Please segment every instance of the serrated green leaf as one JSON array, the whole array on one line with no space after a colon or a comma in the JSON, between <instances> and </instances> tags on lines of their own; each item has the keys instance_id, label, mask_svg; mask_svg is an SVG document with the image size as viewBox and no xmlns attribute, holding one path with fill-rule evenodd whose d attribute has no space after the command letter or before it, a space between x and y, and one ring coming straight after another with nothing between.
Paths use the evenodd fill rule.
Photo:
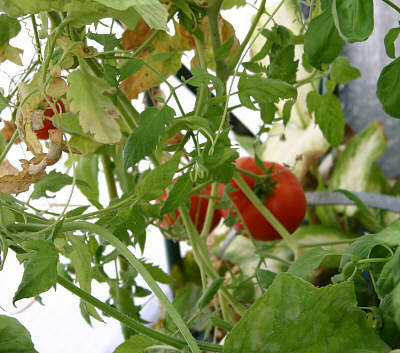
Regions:
<instances>
[{"instance_id":1,"label":"serrated green leaf","mask_svg":"<svg viewBox=\"0 0 400 353\"><path fill-rule=\"evenodd\" d=\"M234 36L232 36L227 40L218 48L217 49L215 55L215 60L217 61L226 59L230 53L234 43Z\"/></svg>"},{"instance_id":2,"label":"serrated green leaf","mask_svg":"<svg viewBox=\"0 0 400 353\"><path fill-rule=\"evenodd\" d=\"M81 156L75 168L75 174L77 179L85 183L78 183L77 185L82 194L86 196L89 201L97 203L99 202L99 194L98 175L99 171L98 164L98 156L93 153L88 153L88 154Z\"/></svg>"},{"instance_id":3,"label":"serrated green leaf","mask_svg":"<svg viewBox=\"0 0 400 353\"><path fill-rule=\"evenodd\" d=\"M138 243L142 252L144 251L146 238L146 225L145 218L140 207L137 205L133 205L130 211L128 219L125 220L130 230L132 231L135 243Z\"/></svg>"},{"instance_id":4,"label":"serrated green leaf","mask_svg":"<svg viewBox=\"0 0 400 353\"><path fill-rule=\"evenodd\" d=\"M192 70L192 75L193 75L187 82L196 87L200 87L203 84L208 85L212 84L215 88L217 93L217 96L221 95L224 90L224 86L221 80L217 77L209 73L205 70L198 66L195 66Z\"/></svg>"},{"instance_id":5,"label":"serrated green leaf","mask_svg":"<svg viewBox=\"0 0 400 353\"><path fill-rule=\"evenodd\" d=\"M33 297L48 290L57 283L57 272L58 254L53 244L50 242L42 240L30 240L22 243L23 248L28 252L23 254L17 255L18 259L24 262L24 273L20 284L14 296L13 301L14 303L20 299Z\"/></svg>"},{"instance_id":6,"label":"serrated green leaf","mask_svg":"<svg viewBox=\"0 0 400 353\"><path fill-rule=\"evenodd\" d=\"M34 189L31 195L31 199L35 200L43 197L50 198L50 196L46 193L47 191L56 192L62 189L64 186L71 185L73 181L72 177L62 173L53 170L42 179L34 185Z\"/></svg>"},{"instance_id":7,"label":"serrated green leaf","mask_svg":"<svg viewBox=\"0 0 400 353\"><path fill-rule=\"evenodd\" d=\"M121 0L117 1L113 0L93 0L106 6L114 9L120 11L125 11L132 7L141 15L144 21L148 24L150 28L158 29L166 31L167 29L167 25L168 13L165 7L157 0Z\"/></svg>"},{"instance_id":8,"label":"serrated green leaf","mask_svg":"<svg viewBox=\"0 0 400 353\"><path fill-rule=\"evenodd\" d=\"M113 33L106 34L102 33L93 33L89 32L88 34L87 32L87 38L91 39L103 46L105 52L106 51L110 51L119 46L120 44L120 39L116 38L115 34Z\"/></svg>"},{"instance_id":9,"label":"serrated green leaf","mask_svg":"<svg viewBox=\"0 0 400 353\"><path fill-rule=\"evenodd\" d=\"M0 46L1 46L6 43L12 38L16 36L20 31L21 30L21 26L18 20L17 19L1 13L0 18Z\"/></svg>"},{"instance_id":10,"label":"serrated green leaf","mask_svg":"<svg viewBox=\"0 0 400 353\"><path fill-rule=\"evenodd\" d=\"M373 0L332 0L332 13L335 25L342 38L351 43L354 42L365 41L372 33L374 26L374 9Z\"/></svg>"},{"instance_id":11,"label":"serrated green leaf","mask_svg":"<svg viewBox=\"0 0 400 353\"><path fill-rule=\"evenodd\" d=\"M277 274L268 270L261 269L257 269L256 272L256 277L259 284L263 289L267 289L273 282Z\"/></svg>"},{"instance_id":12,"label":"serrated green leaf","mask_svg":"<svg viewBox=\"0 0 400 353\"><path fill-rule=\"evenodd\" d=\"M393 28L389 30L384 39L384 41L386 53L389 57L394 59L396 55L395 51L395 47L394 43L397 39L400 34L400 28Z\"/></svg>"},{"instance_id":13,"label":"serrated green leaf","mask_svg":"<svg viewBox=\"0 0 400 353\"><path fill-rule=\"evenodd\" d=\"M282 116L284 125L286 126L289 121L291 114L292 108L295 103L295 101L293 100L289 100L285 102L282 112Z\"/></svg>"},{"instance_id":14,"label":"serrated green leaf","mask_svg":"<svg viewBox=\"0 0 400 353\"><path fill-rule=\"evenodd\" d=\"M146 336L134 335L117 347L114 353L141 353L153 345L158 345L159 343L150 338Z\"/></svg>"},{"instance_id":15,"label":"serrated green leaf","mask_svg":"<svg viewBox=\"0 0 400 353\"><path fill-rule=\"evenodd\" d=\"M122 81L138 71L142 68L144 63L142 59L136 58L132 58L123 65L120 69L120 75L119 80Z\"/></svg>"},{"instance_id":16,"label":"serrated green leaf","mask_svg":"<svg viewBox=\"0 0 400 353\"><path fill-rule=\"evenodd\" d=\"M178 167L181 157L181 153L175 153L172 158L165 163L148 172L139 182L136 188L136 190L138 197L145 201L153 200L158 198L162 195L164 191L172 182L173 177Z\"/></svg>"},{"instance_id":17,"label":"serrated green leaf","mask_svg":"<svg viewBox=\"0 0 400 353\"><path fill-rule=\"evenodd\" d=\"M3 88L0 87L0 112L5 109L8 105L9 104L8 100L4 97L4 92Z\"/></svg>"},{"instance_id":18,"label":"serrated green leaf","mask_svg":"<svg viewBox=\"0 0 400 353\"><path fill-rule=\"evenodd\" d=\"M79 121L84 133L91 133L96 141L103 143L115 143L119 141L121 137L121 133L119 125L115 120L117 113L116 109L109 98L104 93L112 88L105 80L92 75L82 70L72 71L68 78L70 84L67 93L67 97L70 102L70 107L72 112L79 113Z\"/></svg>"},{"instance_id":19,"label":"serrated green leaf","mask_svg":"<svg viewBox=\"0 0 400 353\"><path fill-rule=\"evenodd\" d=\"M168 213L172 212L176 209L188 199L191 192L193 183L192 182L189 174L184 174L178 178L170 192L161 210L161 216Z\"/></svg>"},{"instance_id":20,"label":"serrated green leaf","mask_svg":"<svg viewBox=\"0 0 400 353\"><path fill-rule=\"evenodd\" d=\"M44 1L16 0L0 1L0 10L5 12L14 17L19 17L24 15L50 11L68 12L68 14L72 24L79 26L82 26L97 21L102 18L111 17L120 20L130 28L134 29L141 16L138 12L136 7L130 7L123 10L117 10L112 6L108 7L102 5L94 0L85 0L83 5L81 0L48 0ZM142 5L146 8L146 4L142 0L138 0L139 6ZM110 2L109 6L117 4L120 2ZM160 17L160 22L162 23L163 17ZM157 7L162 6L159 3Z\"/></svg>"},{"instance_id":21,"label":"serrated green leaf","mask_svg":"<svg viewBox=\"0 0 400 353\"><path fill-rule=\"evenodd\" d=\"M150 273L154 280L160 283L166 284L170 284L172 280L172 278L167 274L159 267L158 266L151 263L146 262L144 259L140 259L141 262L145 267L149 273Z\"/></svg>"},{"instance_id":22,"label":"serrated green leaf","mask_svg":"<svg viewBox=\"0 0 400 353\"><path fill-rule=\"evenodd\" d=\"M307 96L307 105L310 113L315 112L316 121L328 142L334 146L338 146L343 141L345 122L341 104L339 99L334 94L326 94L320 95L314 91L311 91Z\"/></svg>"},{"instance_id":23,"label":"serrated green leaf","mask_svg":"<svg viewBox=\"0 0 400 353\"><path fill-rule=\"evenodd\" d=\"M336 58L336 59L333 63L331 70L331 75L334 80L338 83L342 84L346 84L351 81L361 77L361 73L357 68L350 65L347 57L340 56Z\"/></svg>"},{"instance_id":24,"label":"serrated green leaf","mask_svg":"<svg viewBox=\"0 0 400 353\"><path fill-rule=\"evenodd\" d=\"M222 7L220 8L224 9L224 10L233 8L235 6L238 8L246 5L246 0L223 0Z\"/></svg>"},{"instance_id":25,"label":"serrated green leaf","mask_svg":"<svg viewBox=\"0 0 400 353\"><path fill-rule=\"evenodd\" d=\"M90 294L91 292L91 282L93 277L91 267L91 255L88 246L87 246L83 237L69 236L68 239L72 245L73 251L68 254L68 256L71 260L72 266L74 267L76 276L76 280L79 284L80 288ZM86 312L91 316L102 322L103 321L92 304L82 301L81 303L82 311ZM90 318L87 318L88 323L90 324Z\"/></svg>"},{"instance_id":26,"label":"serrated green leaf","mask_svg":"<svg viewBox=\"0 0 400 353\"><path fill-rule=\"evenodd\" d=\"M34 348L29 331L14 318L3 315L0 315L0 353L38 353Z\"/></svg>"},{"instance_id":27,"label":"serrated green leaf","mask_svg":"<svg viewBox=\"0 0 400 353\"><path fill-rule=\"evenodd\" d=\"M260 104L265 104L276 103L281 99L297 99L297 91L295 87L285 82L266 78L259 76L254 76L242 75L238 84L239 94L239 98L242 104L248 108L254 110L258 110L254 105L251 99L251 97Z\"/></svg>"},{"instance_id":28,"label":"serrated green leaf","mask_svg":"<svg viewBox=\"0 0 400 353\"><path fill-rule=\"evenodd\" d=\"M282 353L359 353L386 353L391 350L379 337L377 331L370 326L364 313L357 306L353 282L348 282L317 288L303 280L287 273L280 273L265 293L247 310L245 314L229 333L226 339L223 350L224 353L246 353L250 352L267 353L277 352Z\"/></svg>"},{"instance_id":29,"label":"serrated green leaf","mask_svg":"<svg viewBox=\"0 0 400 353\"><path fill-rule=\"evenodd\" d=\"M299 277L310 282L313 277L315 268L316 270L325 258L333 252L329 251L316 247L307 252L303 255L290 266L287 272L291 274Z\"/></svg>"},{"instance_id":30,"label":"serrated green leaf","mask_svg":"<svg viewBox=\"0 0 400 353\"><path fill-rule=\"evenodd\" d=\"M157 146L161 137L164 133L167 125L172 121L175 114L173 109L169 108L168 106L164 106L160 111L155 107L150 107L141 113L138 126L129 137L124 148L124 166L126 169L134 165L145 157L151 154Z\"/></svg>"},{"instance_id":31,"label":"serrated green leaf","mask_svg":"<svg viewBox=\"0 0 400 353\"><path fill-rule=\"evenodd\" d=\"M304 41L304 48L305 54L310 64L320 70L323 64L328 64L334 60L340 53L343 48L343 42L334 24L330 9L320 15L312 19L305 34Z\"/></svg>"},{"instance_id":32,"label":"serrated green leaf","mask_svg":"<svg viewBox=\"0 0 400 353\"><path fill-rule=\"evenodd\" d=\"M400 97L400 58L398 58L386 66L385 66L380 74L377 85L377 96L380 101L385 112L395 118L400 118L400 105L398 104Z\"/></svg>"}]
</instances>

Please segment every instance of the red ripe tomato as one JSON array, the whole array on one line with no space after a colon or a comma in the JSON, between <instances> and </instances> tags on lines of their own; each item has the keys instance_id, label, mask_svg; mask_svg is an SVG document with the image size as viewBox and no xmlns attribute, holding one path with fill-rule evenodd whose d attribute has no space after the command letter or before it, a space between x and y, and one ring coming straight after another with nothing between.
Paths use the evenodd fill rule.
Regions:
<instances>
[{"instance_id":1,"label":"red ripe tomato","mask_svg":"<svg viewBox=\"0 0 400 353\"><path fill-rule=\"evenodd\" d=\"M46 140L49 139L49 134L48 130L52 129L56 129L51 120L43 118L43 123L44 127L42 129L36 130L35 131L36 134L39 140L40 139ZM58 113L64 113L65 109L64 105L61 100L57 100L56 104L56 108ZM55 114L54 110L50 107L44 111L44 116L51 117L55 115ZM49 99L53 102L52 98Z\"/></svg>"},{"instance_id":2,"label":"red ripe tomato","mask_svg":"<svg viewBox=\"0 0 400 353\"><path fill-rule=\"evenodd\" d=\"M301 185L295 175L288 169L279 164L272 162L263 162L267 170L271 168L271 176L264 182L269 183L272 189L264 204L269 211L274 215L287 230L291 233L299 226L303 219L306 211L306 200L304 192ZM279 234L269 223L244 194L233 180L229 181L236 190L229 194L242 216L246 225L254 239L259 240L271 240L280 238ZM261 175L265 173L257 165L255 159L248 157L241 157L236 160L235 165L242 169L257 175ZM250 176L241 174L242 177L252 190L257 189L256 185L258 181ZM245 228L240 220L233 226L237 230L241 230ZM223 217L228 217L229 209L220 210ZM220 189L218 194L222 195L222 189Z\"/></svg>"},{"instance_id":3,"label":"red ripe tomato","mask_svg":"<svg viewBox=\"0 0 400 353\"><path fill-rule=\"evenodd\" d=\"M190 195L190 206L189 215L192 221L195 225L198 232L200 233L203 227L205 221L209 200L208 198L202 196L202 195L206 196L210 195L211 191L211 186L208 186L202 190L200 194ZM167 215L162 219L161 227L165 228L169 225L174 224L176 220L179 216L179 212L175 210L175 220L171 215ZM211 225L211 229L215 228L218 224L221 218L221 214L215 210L213 216ZM161 200L165 200L167 197L166 191L161 197Z\"/></svg>"}]
</instances>

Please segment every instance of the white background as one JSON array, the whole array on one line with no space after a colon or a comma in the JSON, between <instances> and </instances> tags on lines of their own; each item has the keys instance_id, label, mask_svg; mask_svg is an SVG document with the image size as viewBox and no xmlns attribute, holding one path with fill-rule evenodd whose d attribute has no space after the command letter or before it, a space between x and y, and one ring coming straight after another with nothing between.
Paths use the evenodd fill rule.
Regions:
<instances>
[{"instance_id":1,"label":"white background","mask_svg":"<svg viewBox=\"0 0 400 353\"><path fill-rule=\"evenodd\" d=\"M93 319L91 328L81 317L79 309L79 299L57 285L57 291L52 289L41 295L44 306L30 300L21 300L16 303L16 309L12 304L12 298L21 280L23 268L16 259L12 251L9 252L4 269L0 273L0 307L4 310L2 314L15 317L29 330L36 350L40 353L110 353L123 341L119 324L115 319L104 318L105 323L100 323ZM223 16L233 24L236 30L236 34L241 42L250 26L250 20L254 13L254 9L248 6L224 12ZM167 271L165 255L164 242L158 231L154 230L148 233L148 238L144 256ZM31 61L34 52L30 22L26 21L22 26L22 30L18 37L11 40L10 44L24 50L22 58L25 66ZM9 87L14 88L11 78L21 72L21 68L9 62L0 64L0 87L4 87L6 96ZM67 201L69 189L65 188L55 199L40 199L35 205L42 209L51 209L58 212L62 209L53 204L63 204ZM23 144L13 147L7 158L16 165L19 158L30 158ZM158 314L158 302L154 298L144 306L143 314L147 320L155 320ZM106 299L108 287L100 285L94 280L92 294L101 299ZM193 103L193 96L182 89L177 93L182 99L185 107L189 110ZM100 179L101 201L105 206L108 202L105 182ZM72 206L86 204L84 199L77 190L71 202ZM8 120L10 111L5 110L0 114L3 119ZM255 127L258 118L254 115L253 124L246 119L246 124ZM64 171L62 163L58 163L54 168L58 171ZM27 195L21 194L20 198L26 200ZM240 117L241 109L234 112ZM137 250L137 256L142 256ZM247 119L249 113L246 109Z\"/></svg>"}]
</instances>

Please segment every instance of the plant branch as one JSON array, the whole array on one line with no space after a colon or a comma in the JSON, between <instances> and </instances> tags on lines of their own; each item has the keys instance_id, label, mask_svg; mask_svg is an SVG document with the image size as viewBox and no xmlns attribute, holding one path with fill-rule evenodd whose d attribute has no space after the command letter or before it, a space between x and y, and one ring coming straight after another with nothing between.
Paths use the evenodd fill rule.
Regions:
<instances>
[{"instance_id":1,"label":"plant branch","mask_svg":"<svg viewBox=\"0 0 400 353\"><path fill-rule=\"evenodd\" d=\"M120 254L125 257L128 263L135 268L138 273L142 276L153 292L164 306L171 318L179 329L193 353L200 353L200 350L195 339L194 338L180 315L145 267L122 242L109 231L97 225L86 222L75 222L73 223L64 223L60 231L78 231L76 230L91 232L97 234L117 249Z\"/></svg>"},{"instance_id":2,"label":"plant branch","mask_svg":"<svg viewBox=\"0 0 400 353\"><path fill-rule=\"evenodd\" d=\"M399 13L400 13L400 7L394 4L392 1L388 0L381 0L384 2L394 9Z\"/></svg>"},{"instance_id":3,"label":"plant branch","mask_svg":"<svg viewBox=\"0 0 400 353\"><path fill-rule=\"evenodd\" d=\"M113 318L130 327L136 331L148 337L150 337L158 341L179 349L182 349L187 346L183 340L170 336L149 328L143 325L139 322L123 313L111 306L99 300L81 289L68 280L61 276L57 276L57 282L66 289L80 298L91 304ZM215 352L222 352L222 346L204 342L198 342L199 347L204 350Z\"/></svg>"},{"instance_id":4,"label":"plant branch","mask_svg":"<svg viewBox=\"0 0 400 353\"><path fill-rule=\"evenodd\" d=\"M254 18L253 22L245 38L237 51L233 57L229 60L228 64L228 68L232 71L239 61L247 45L252 37L258 23L261 17L265 10L265 6L266 0L262 0L262 1L255 17Z\"/></svg>"}]
</instances>

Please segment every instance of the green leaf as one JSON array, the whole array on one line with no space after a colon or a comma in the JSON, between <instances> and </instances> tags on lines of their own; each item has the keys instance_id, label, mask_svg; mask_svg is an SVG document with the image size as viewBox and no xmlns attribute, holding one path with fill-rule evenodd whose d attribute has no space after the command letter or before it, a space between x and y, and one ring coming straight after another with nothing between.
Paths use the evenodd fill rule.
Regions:
<instances>
[{"instance_id":1,"label":"green leaf","mask_svg":"<svg viewBox=\"0 0 400 353\"><path fill-rule=\"evenodd\" d=\"M4 97L4 92L3 88L0 87L0 112L5 109L8 105L9 104L8 100Z\"/></svg>"},{"instance_id":2,"label":"green leaf","mask_svg":"<svg viewBox=\"0 0 400 353\"><path fill-rule=\"evenodd\" d=\"M142 59L136 58L132 58L123 65L120 69L120 74L119 81L123 81L124 80L141 69L142 68L144 63Z\"/></svg>"},{"instance_id":3,"label":"green leaf","mask_svg":"<svg viewBox=\"0 0 400 353\"><path fill-rule=\"evenodd\" d=\"M389 57L394 59L396 56L394 43L398 37L400 33L400 28L393 28L389 30L384 39L384 41L386 53Z\"/></svg>"},{"instance_id":4,"label":"green leaf","mask_svg":"<svg viewBox=\"0 0 400 353\"><path fill-rule=\"evenodd\" d=\"M285 102L282 113L283 122L285 126L286 126L289 121L291 114L292 108L295 103L295 101L293 100L289 100Z\"/></svg>"},{"instance_id":5,"label":"green leaf","mask_svg":"<svg viewBox=\"0 0 400 353\"><path fill-rule=\"evenodd\" d=\"M117 1L113 0L94 0L97 2L114 9L120 11L125 11L132 7L141 15L143 19L149 26L151 28L167 31L167 27L168 13L165 7L157 0L121 0Z\"/></svg>"},{"instance_id":6,"label":"green leaf","mask_svg":"<svg viewBox=\"0 0 400 353\"><path fill-rule=\"evenodd\" d=\"M0 353L38 353L34 348L29 331L14 318L3 315L0 315Z\"/></svg>"},{"instance_id":7,"label":"green leaf","mask_svg":"<svg viewBox=\"0 0 400 353\"><path fill-rule=\"evenodd\" d=\"M384 67L379 77L377 85L377 96L380 101L385 112L395 118L400 118L400 105L398 104L400 97L400 58L398 58L392 62Z\"/></svg>"},{"instance_id":8,"label":"green leaf","mask_svg":"<svg viewBox=\"0 0 400 353\"><path fill-rule=\"evenodd\" d=\"M326 257L332 254L332 252L321 248L316 247L307 252L303 255L290 266L287 272L291 274L299 277L310 282L314 275L314 270L318 268Z\"/></svg>"},{"instance_id":9,"label":"green leaf","mask_svg":"<svg viewBox=\"0 0 400 353\"><path fill-rule=\"evenodd\" d=\"M172 282L172 278L167 274L159 267L158 266L151 263L145 262L145 259L140 259L141 263L145 266L146 270L150 273L154 280L160 283L166 284L170 284Z\"/></svg>"},{"instance_id":10,"label":"green leaf","mask_svg":"<svg viewBox=\"0 0 400 353\"><path fill-rule=\"evenodd\" d=\"M242 104L248 108L254 110L258 110L254 105L251 99L251 97L260 104L265 104L276 103L281 99L297 99L297 91L295 87L285 82L266 78L259 76L254 76L242 75L238 84L239 94L239 98Z\"/></svg>"},{"instance_id":11,"label":"green leaf","mask_svg":"<svg viewBox=\"0 0 400 353\"><path fill-rule=\"evenodd\" d=\"M12 38L16 36L20 31L21 30L21 26L18 20L17 19L4 14L3 14L1 15L0 16L0 46L4 45L6 43Z\"/></svg>"},{"instance_id":12,"label":"green leaf","mask_svg":"<svg viewBox=\"0 0 400 353\"><path fill-rule=\"evenodd\" d=\"M371 233L370 235L366 235L358 239L353 243L349 247L346 251L346 253L342 258L340 264L340 270L343 270L346 264L351 261L354 260L366 259L370 258L372 252L374 251L374 253L379 251L382 256L383 257L389 253L387 245L373 235ZM353 268L349 268L347 272L342 274L346 277L348 277L352 274Z\"/></svg>"},{"instance_id":13,"label":"green leaf","mask_svg":"<svg viewBox=\"0 0 400 353\"><path fill-rule=\"evenodd\" d=\"M205 70L198 66L196 66L192 68L192 72L193 76L186 82L196 87L199 87L204 84L207 85L213 85L216 90L217 94L217 96L221 95L224 90L224 85L221 80L217 77L213 75L212 75Z\"/></svg>"},{"instance_id":14,"label":"green leaf","mask_svg":"<svg viewBox=\"0 0 400 353\"><path fill-rule=\"evenodd\" d=\"M147 348L149 348L154 345L159 345L159 343L151 338L144 336L139 335L135 335L130 337L128 337L130 338L117 347L114 353L140 353L144 352Z\"/></svg>"},{"instance_id":15,"label":"green leaf","mask_svg":"<svg viewBox=\"0 0 400 353\"><path fill-rule=\"evenodd\" d=\"M258 282L263 289L268 289L269 287L273 282L277 274L268 270L261 269L257 269L256 273L256 277Z\"/></svg>"},{"instance_id":16,"label":"green leaf","mask_svg":"<svg viewBox=\"0 0 400 353\"><path fill-rule=\"evenodd\" d=\"M296 76L298 65L298 60L295 60L295 48L294 44L289 46L286 46L279 50L271 56L271 61L267 69L267 74L270 78L284 81L290 83L296 82Z\"/></svg>"},{"instance_id":17,"label":"green leaf","mask_svg":"<svg viewBox=\"0 0 400 353\"><path fill-rule=\"evenodd\" d=\"M147 1L137 0L138 6L126 8L123 10L115 10L115 3L118 7L119 2L110 1L104 6L94 0L85 0L83 5L82 0L47 0L45 1L15 0L0 1L0 10L5 12L14 17L18 17L31 14L54 11L67 12L72 24L82 26L97 21L102 18L111 17L120 20L130 28L134 29L140 17L144 17L144 15L138 13L140 8L141 12L147 8L146 3L156 2L156 0ZM158 27L166 23L166 19L161 15ZM154 12L148 16L151 20L155 14ZM158 3L157 8L159 9L162 5ZM162 11L167 12L163 8Z\"/></svg>"},{"instance_id":18,"label":"green leaf","mask_svg":"<svg viewBox=\"0 0 400 353\"><path fill-rule=\"evenodd\" d=\"M325 137L332 146L337 146L343 141L345 122L340 100L334 94L326 94L320 95L314 91L311 91L307 96L307 105L310 113L315 112L316 123L318 124Z\"/></svg>"},{"instance_id":19,"label":"green leaf","mask_svg":"<svg viewBox=\"0 0 400 353\"><path fill-rule=\"evenodd\" d=\"M342 84L346 84L351 81L361 77L361 73L358 69L354 67L349 64L348 58L341 56L340 56L336 58L332 65L331 72L331 74L332 78L338 83Z\"/></svg>"},{"instance_id":20,"label":"green leaf","mask_svg":"<svg viewBox=\"0 0 400 353\"><path fill-rule=\"evenodd\" d=\"M193 184L191 180L190 175L186 173L179 177L175 183L168 196L161 210L161 216L171 212L178 208L182 204L189 198L192 188Z\"/></svg>"},{"instance_id":21,"label":"green leaf","mask_svg":"<svg viewBox=\"0 0 400 353\"><path fill-rule=\"evenodd\" d=\"M48 290L57 283L57 272L58 254L53 244L50 242L42 240L29 240L22 243L23 248L28 252L17 255L20 262L24 262L24 268L25 266L23 277L13 299L13 303L23 298L30 298Z\"/></svg>"},{"instance_id":22,"label":"green leaf","mask_svg":"<svg viewBox=\"0 0 400 353\"><path fill-rule=\"evenodd\" d=\"M90 74L86 71L78 70L73 72L68 76L69 84L70 84L67 93L67 98L70 102L70 107L72 112L79 113L79 121L84 133L91 133L96 141L103 143L114 143L119 142L121 135L120 127L115 119L117 112L111 100L104 93L112 88L106 81Z\"/></svg>"},{"instance_id":23,"label":"green leaf","mask_svg":"<svg viewBox=\"0 0 400 353\"><path fill-rule=\"evenodd\" d=\"M136 187L136 191L139 197L144 201L148 201L153 200L159 198L163 194L165 189L172 183L172 179L178 167L181 157L181 153L175 153L172 158L165 163L159 166L145 174Z\"/></svg>"},{"instance_id":24,"label":"green leaf","mask_svg":"<svg viewBox=\"0 0 400 353\"><path fill-rule=\"evenodd\" d=\"M386 353L391 350L379 337L376 330L371 327L364 313L357 306L353 282L348 282L317 288L303 280L287 273L280 273L268 289L248 310L227 336L223 349L223 353L246 353L250 352L265 353L277 352L282 353L344 353L378 353Z\"/></svg>"},{"instance_id":25,"label":"green leaf","mask_svg":"<svg viewBox=\"0 0 400 353\"><path fill-rule=\"evenodd\" d=\"M393 257L384 265L376 283L379 290L380 296L384 296L390 293L394 288L397 283L399 283L400 277L400 247L398 247Z\"/></svg>"},{"instance_id":26,"label":"green leaf","mask_svg":"<svg viewBox=\"0 0 400 353\"><path fill-rule=\"evenodd\" d=\"M391 247L400 246L400 219L392 223L388 226L375 235L377 239L387 244Z\"/></svg>"},{"instance_id":27,"label":"green leaf","mask_svg":"<svg viewBox=\"0 0 400 353\"><path fill-rule=\"evenodd\" d=\"M215 55L215 59L216 61L221 60L223 60L227 58L233 46L234 42L234 36L232 35L229 39L224 42L219 48L217 48Z\"/></svg>"},{"instance_id":28,"label":"green leaf","mask_svg":"<svg viewBox=\"0 0 400 353\"><path fill-rule=\"evenodd\" d=\"M68 254L68 256L71 260L72 266L74 267L76 276L76 280L79 284L81 289L85 291L90 294L91 292L92 271L91 268L91 255L88 246L87 246L83 237L69 236L68 239L72 245L73 251ZM82 301L81 304L81 309L86 313L90 315L100 321L103 322L103 321L92 304ZM90 320L87 316L87 320L90 325Z\"/></svg>"},{"instance_id":29,"label":"green leaf","mask_svg":"<svg viewBox=\"0 0 400 353\"><path fill-rule=\"evenodd\" d=\"M305 34L304 41L304 48L305 54L310 64L320 70L323 64L329 64L339 55L343 48L343 42L334 24L330 9L320 15L312 19Z\"/></svg>"},{"instance_id":30,"label":"green leaf","mask_svg":"<svg viewBox=\"0 0 400 353\"><path fill-rule=\"evenodd\" d=\"M127 225L132 232L135 242L135 244L138 243L142 252L144 251L146 238L146 221L141 209L138 205L133 205L129 213L128 219L125 219Z\"/></svg>"},{"instance_id":31,"label":"green leaf","mask_svg":"<svg viewBox=\"0 0 400 353\"><path fill-rule=\"evenodd\" d=\"M374 9L373 0L333 0L332 5L332 13L336 28L343 39L351 43L354 42L365 41L372 33L374 26Z\"/></svg>"},{"instance_id":32,"label":"green leaf","mask_svg":"<svg viewBox=\"0 0 400 353\"><path fill-rule=\"evenodd\" d=\"M65 186L72 184L73 178L65 174L53 170L42 179L34 185L34 190L31 195L31 199L35 200L43 197L50 198L51 196L46 193L47 191L56 192L60 190Z\"/></svg>"},{"instance_id":33,"label":"green leaf","mask_svg":"<svg viewBox=\"0 0 400 353\"><path fill-rule=\"evenodd\" d=\"M223 0L222 7L220 8L224 9L224 10L233 8L235 6L238 8L246 5L246 0Z\"/></svg>"},{"instance_id":34,"label":"green leaf","mask_svg":"<svg viewBox=\"0 0 400 353\"><path fill-rule=\"evenodd\" d=\"M175 114L174 110L165 105L160 111L155 107L150 107L141 113L138 126L129 137L124 148L124 166L126 169L134 165L145 157L151 154L156 148L161 136L164 134L167 125L172 121Z\"/></svg>"},{"instance_id":35,"label":"green leaf","mask_svg":"<svg viewBox=\"0 0 400 353\"><path fill-rule=\"evenodd\" d=\"M197 303L198 308L201 310L207 306L212 300L217 293L220 288L223 284L225 279L221 277L214 280L211 284L202 294Z\"/></svg>"},{"instance_id":36,"label":"green leaf","mask_svg":"<svg viewBox=\"0 0 400 353\"><path fill-rule=\"evenodd\" d=\"M120 44L120 39L116 38L115 34L113 33L106 34L102 33L93 33L89 32L88 34L87 32L87 38L91 39L103 46L105 52L106 51L110 51L114 50L114 48L119 46Z\"/></svg>"},{"instance_id":37,"label":"green leaf","mask_svg":"<svg viewBox=\"0 0 400 353\"><path fill-rule=\"evenodd\" d=\"M86 196L89 201L94 202L98 205L99 199L99 192L98 175L99 171L98 166L98 156L94 153L88 153L88 154L81 156L75 168L75 174L77 179L85 183L78 183L77 185L82 194Z\"/></svg>"}]
</instances>

